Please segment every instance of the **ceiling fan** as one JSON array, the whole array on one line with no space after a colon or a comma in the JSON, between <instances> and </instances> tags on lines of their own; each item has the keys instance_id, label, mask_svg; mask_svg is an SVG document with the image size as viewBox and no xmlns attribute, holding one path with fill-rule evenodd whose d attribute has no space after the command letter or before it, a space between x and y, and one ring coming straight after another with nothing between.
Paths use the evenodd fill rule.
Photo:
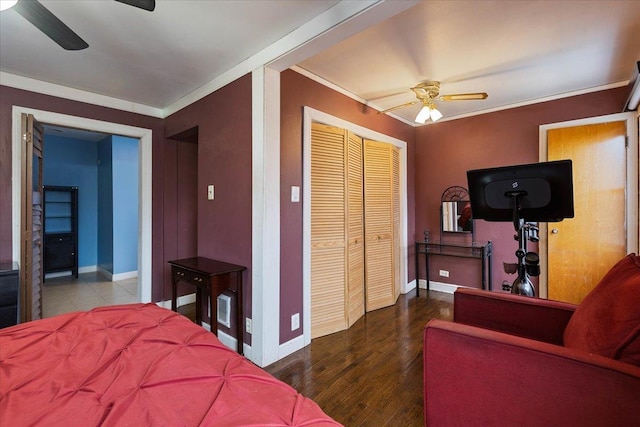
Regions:
<instances>
[{"instance_id":1,"label":"ceiling fan","mask_svg":"<svg viewBox=\"0 0 640 427\"><path fill-rule=\"evenodd\" d=\"M443 95L439 95L440 86L440 82L436 81L427 80L410 89L415 93L417 100L389 108L379 112L379 114L382 114L419 103L422 103L423 107L415 118L416 122L423 124L430 118L434 122L442 118L442 114L435 106L435 101L481 100L486 99L489 95L483 92L479 93L470 93Z\"/></svg>"},{"instance_id":2,"label":"ceiling fan","mask_svg":"<svg viewBox=\"0 0 640 427\"><path fill-rule=\"evenodd\" d=\"M9 1L7 6L3 5L2 10L6 8L11 7L37 28L66 50L81 50L90 46L72 30L37 0L19 0L17 1ZM155 10L155 0L115 0L115 1L149 11Z\"/></svg>"}]
</instances>

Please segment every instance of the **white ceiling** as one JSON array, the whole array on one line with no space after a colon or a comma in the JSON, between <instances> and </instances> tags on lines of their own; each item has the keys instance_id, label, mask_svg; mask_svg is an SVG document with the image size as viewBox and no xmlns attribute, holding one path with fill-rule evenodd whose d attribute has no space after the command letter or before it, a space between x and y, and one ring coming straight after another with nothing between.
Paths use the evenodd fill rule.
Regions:
<instances>
[{"instance_id":1,"label":"white ceiling","mask_svg":"<svg viewBox=\"0 0 640 427\"><path fill-rule=\"evenodd\" d=\"M1 12L0 20L0 77L5 81L14 76L31 78L161 109L165 109L222 76L284 37L288 37L321 13L320 21L334 19L333 28L348 26L363 14L356 11L353 19L346 21L335 11L341 7L379 9L378 19L383 21L343 40L336 36L338 42L297 62L297 69L310 73L380 109L416 100L409 88L423 80L441 80L441 93L488 92L489 98L483 101L440 102L438 106L446 120L563 96L627 84L640 57L640 1L424 1L394 16L398 11L417 2L398 0L394 2L360 1L342 2L317 0L197 1L158 0L155 12L150 13L109 0L77 1L63 0L40 1L89 43L89 49L75 52L64 51L14 11ZM393 113L410 123L420 106L416 105ZM331 31L304 36L291 46L305 45L305 36L313 41ZM361 19L350 32L360 31Z\"/></svg>"},{"instance_id":2,"label":"white ceiling","mask_svg":"<svg viewBox=\"0 0 640 427\"><path fill-rule=\"evenodd\" d=\"M65 51L12 9L0 13L0 69L6 72L97 93L154 107L163 108L202 86L278 40L335 4L336 0L291 1L287 0L271 1L256 0L250 1L158 0L154 12L148 12L111 0L41 0L40 2L89 44L89 48L81 51Z\"/></svg>"}]
</instances>

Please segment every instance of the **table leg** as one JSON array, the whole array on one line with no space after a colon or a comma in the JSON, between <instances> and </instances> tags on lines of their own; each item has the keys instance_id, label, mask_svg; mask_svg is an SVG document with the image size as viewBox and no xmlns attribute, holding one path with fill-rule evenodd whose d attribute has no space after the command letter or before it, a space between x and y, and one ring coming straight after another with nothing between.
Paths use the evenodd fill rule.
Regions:
<instances>
[{"instance_id":1,"label":"table leg","mask_svg":"<svg viewBox=\"0 0 640 427\"><path fill-rule=\"evenodd\" d=\"M482 256L481 263L482 263L481 268L482 279L481 283L482 287L482 290L486 290L486 270L485 266L486 256L485 250L486 249L482 248L481 255Z\"/></svg>"},{"instance_id":2,"label":"table leg","mask_svg":"<svg viewBox=\"0 0 640 427\"><path fill-rule=\"evenodd\" d=\"M425 247L425 256L426 276L426 290L429 291L430 289L430 278L429 280L430 273L429 268L429 264L428 247Z\"/></svg>"},{"instance_id":3,"label":"table leg","mask_svg":"<svg viewBox=\"0 0 640 427\"><path fill-rule=\"evenodd\" d=\"M487 257L488 277L488 290L492 292L492 257L491 248L489 248L489 252Z\"/></svg>"},{"instance_id":4,"label":"table leg","mask_svg":"<svg viewBox=\"0 0 640 427\"><path fill-rule=\"evenodd\" d=\"M236 284L237 288L236 295L236 319L237 329L237 352L241 355L243 355L243 337L244 333L243 324L244 317L243 312L243 300L242 296L243 280L242 271L238 271L236 274Z\"/></svg>"},{"instance_id":5,"label":"table leg","mask_svg":"<svg viewBox=\"0 0 640 427\"><path fill-rule=\"evenodd\" d=\"M172 272L172 298L171 307L172 311L177 312L177 280L173 278L173 270Z\"/></svg>"},{"instance_id":6,"label":"table leg","mask_svg":"<svg viewBox=\"0 0 640 427\"><path fill-rule=\"evenodd\" d=\"M195 320L198 325L201 325L202 323L202 292L201 288L198 286L196 286L196 316L195 314L196 319Z\"/></svg>"},{"instance_id":7,"label":"table leg","mask_svg":"<svg viewBox=\"0 0 640 427\"><path fill-rule=\"evenodd\" d=\"M217 336L218 329L217 314L217 298L218 284L215 276L211 278L210 289L209 288L211 315L210 321L211 327L211 331Z\"/></svg>"},{"instance_id":8,"label":"table leg","mask_svg":"<svg viewBox=\"0 0 640 427\"><path fill-rule=\"evenodd\" d=\"M416 297L420 296L419 295L419 245L417 242L415 245L415 270L416 290Z\"/></svg>"}]
</instances>

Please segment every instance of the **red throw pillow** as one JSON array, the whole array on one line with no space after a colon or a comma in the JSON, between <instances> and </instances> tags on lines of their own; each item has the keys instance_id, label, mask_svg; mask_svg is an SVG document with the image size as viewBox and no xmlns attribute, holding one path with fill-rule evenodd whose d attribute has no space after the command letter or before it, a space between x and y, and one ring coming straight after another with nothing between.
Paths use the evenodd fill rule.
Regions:
<instances>
[{"instance_id":1,"label":"red throw pillow","mask_svg":"<svg viewBox=\"0 0 640 427\"><path fill-rule=\"evenodd\" d=\"M564 332L564 346L586 351L640 366L640 256L629 254L615 265L611 269L594 289L588 294L572 316Z\"/></svg>"}]
</instances>

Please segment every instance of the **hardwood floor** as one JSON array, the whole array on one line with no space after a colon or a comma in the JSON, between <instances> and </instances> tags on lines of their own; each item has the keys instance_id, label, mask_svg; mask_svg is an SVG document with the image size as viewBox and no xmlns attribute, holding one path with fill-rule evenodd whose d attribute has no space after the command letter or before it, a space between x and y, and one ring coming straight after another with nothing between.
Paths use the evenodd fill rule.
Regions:
<instances>
[{"instance_id":1,"label":"hardwood floor","mask_svg":"<svg viewBox=\"0 0 640 427\"><path fill-rule=\"evenodd\" d=\"M427 297L423 291L418 299L413 291L406 295L402 295L394 306L367 313L348 330L315 339L305 348L267 367L266 371L293 387L301 393L317 402L326 413L346 426L423 426L423 379L422 356L423 328L429 320L435 318L451 320L453 314L452 295L431 291Z\"/></svg>"}]
</instances>

